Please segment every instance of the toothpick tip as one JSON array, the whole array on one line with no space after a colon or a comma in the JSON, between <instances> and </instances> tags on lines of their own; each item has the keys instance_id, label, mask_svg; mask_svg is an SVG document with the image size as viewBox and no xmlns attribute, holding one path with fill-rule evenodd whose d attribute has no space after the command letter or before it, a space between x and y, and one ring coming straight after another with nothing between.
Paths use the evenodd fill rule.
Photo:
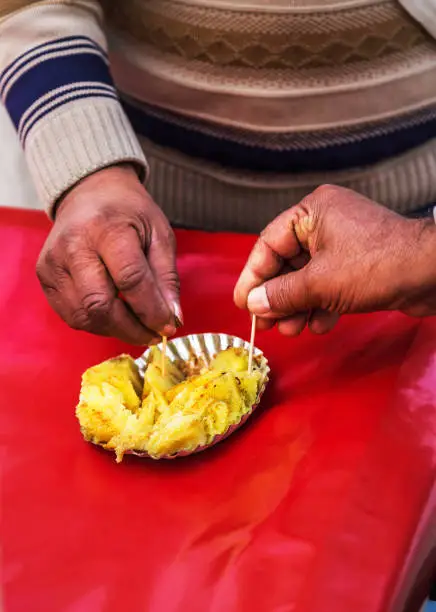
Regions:
<instances>
[{"instance_id":1,"label":"toothpick tip","mask_svg":"<svg viewBox=\"0 0 436 612\"><path fill-rule=\"evenodd\" d=\"M161 368L162 376L164 376L165 378L166 372L166 361L167 341L168 340L167 336L162 336L162 357Z\"/></svg>"},{"instance_id":2,"label":"toothpick tip","mask_svg":"<svg viewBox=\"0 0 436 612\"><path fill-rule=\"evenodd\" d=\"M252 317L251 333L250 338L249 356L248 361L248 372L250 375L252 371L253 357L254 345L256 326L256 315L253 314Z\"/></svg>"}]
</instances>

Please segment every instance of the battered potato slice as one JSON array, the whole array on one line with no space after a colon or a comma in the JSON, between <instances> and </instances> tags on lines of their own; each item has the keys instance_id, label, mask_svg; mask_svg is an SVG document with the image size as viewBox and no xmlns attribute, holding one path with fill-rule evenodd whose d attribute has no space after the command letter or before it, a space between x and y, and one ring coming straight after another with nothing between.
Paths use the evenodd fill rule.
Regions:
<instances>
[{"instance_id":1,"label":"battered potato slice","mask_svg":"<svg viewBox=\"0 0 436 612\"><path fill-rule=\"evenodd\" d=\"M138 369L133 359L127 355L121 355L118 357L110 359L89 369L83 374L82 381L82 386L94 386L101 387L102 383L106 383L112 387L119 390L123 397L123 401L128 409L135 413L140 406L141 402L140 400L143 386L143 382Z\"/></svg>"},{"instance_id":2,"label":"battered potato slice","mask_svg":"<svg viewBox=\"0 0 436 612\"><path fill-rule=\"evenodd\" d=\"M226 350L219 352L213 360L210 366L212 370L218 370L224 372L232 372L236 373L248 371L248 353L245 349L239 348L231 348Z\"/></svg>"},{"instance_id":3,"label":"battered potato slice","mask_svg":"<svg viewBox=\"0 0 436 612\"><path fill-rule=\"evenodd\" d=\"M116 358L111 359L89 369L83 374L79 405L76 412L85 439L100 444L109 442L112 438L126 429L128 421L141 407L142 381L137 367L132 358L126 355L122 355Z\"/></svg>"},{"instance_id":4,"label":"battered potato slice","mask_svg":"<svg viewBox=\"0 0 436 612\"><path fill-rule=\"evenodd\" d=\"M82 377L82 387L79 404L76 411L84 438L116 452L118 462L126 451L145 452L155 459L181 452L191 452L199 447L213 442L215 437L223 434L249 412L256 401L261 380L261 371L256 367L248 374L248 353L243 349L230 348L217 354L208 369L198 366L196 374L185 377L183 370L166 357L164 377L162 371L162 355L158 348L151 350L143 381L133 360L125 355L112 359L87 370ZM189 372L193 368L187 367L184 371Z\"/></svg>"}]
</instances>

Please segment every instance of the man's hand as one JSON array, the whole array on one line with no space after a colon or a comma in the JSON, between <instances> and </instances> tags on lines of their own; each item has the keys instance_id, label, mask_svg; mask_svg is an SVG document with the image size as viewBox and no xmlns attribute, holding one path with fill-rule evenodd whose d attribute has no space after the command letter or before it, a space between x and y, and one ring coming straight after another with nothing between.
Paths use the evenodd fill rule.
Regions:
<instances>
[{"instance_id":1,"label":"man's hand","mask_svg":"<svg viewBox=\"0 0 436 612\"><path fill-rule=\"evenodd\" d=\"M163 213L147 194L132 167L126 165L104 169L86 178L68 193L59 205L54 225L41 253L37 266L37 274L49 302L56 312L73 328L118 338L129 343L140 345L148 344L160 335L173 335L176 325L175 315L181 318L179 306L179 282L176 268L174 235Z\"/></svg>"},{"instance_id":2,"label":"man's hand","mask_svg":"<svg viewBox=\"0 0 436 612\"><path fill-rule=\"evenodd\" d=\"M280 215L263 231L250 256L235 289L235 304L261 317L258 324L260 328L269 328L277 322L280 332L291 336L299 334L307 323L314 333L324 333L332 328L341 314L384 310L400 310L410 315L421 316L436 314L436 232L433 221L408 220L347 189L323 185L297 205Z\"/></svg>"}]
</instances>

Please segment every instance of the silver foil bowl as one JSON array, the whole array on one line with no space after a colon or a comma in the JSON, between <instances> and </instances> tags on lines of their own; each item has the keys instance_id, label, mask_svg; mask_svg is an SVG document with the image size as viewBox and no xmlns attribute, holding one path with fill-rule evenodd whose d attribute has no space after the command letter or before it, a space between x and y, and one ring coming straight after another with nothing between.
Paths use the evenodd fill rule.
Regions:
<instances>
[{"instance_id":1,"label":"silver foil bowl","mask_svg":"<svg viewBox=\"0 0 436 612\"><path fill-rule=\"evenodd\" d=\"M225 334L204 333L202 334L194 334L169 340L167 344L166 355L172 362L183 361L187 362L195 360L200 367L208 367L217 353L228 348L244 348L249 351L249 343L237 337ZM216 436L209 444L201 445L190 451L181 451L174 454L160 457L158 459L172 459L198 453L214 445L228 437L246 422L258 406L269 379L270 370L267 360L260 349L254 348L253 357L256 362L256 367L261 371L261 377L257 397L249 412L241 416L239 421L229 426L225 432ZM147 366L150 348L135 361L142 378ZM126 450L124 454L132 454L137 456L154 458L144 451ZM162 351L162 344L158 346Z\"/></svg>"}]
</instances>

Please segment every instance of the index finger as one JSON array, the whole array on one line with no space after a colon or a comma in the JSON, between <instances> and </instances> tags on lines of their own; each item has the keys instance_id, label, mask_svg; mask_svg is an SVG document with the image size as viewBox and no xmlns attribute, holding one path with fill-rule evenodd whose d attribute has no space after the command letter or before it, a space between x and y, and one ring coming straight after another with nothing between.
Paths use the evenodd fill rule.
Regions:
<instances>
[{"instance_id":1,"label":"index finger","mask_svg":"<svg viewBox=\"0 0 436 612\"><path fill-rule=\"evenodd\" d=\"M172 313L161 292L141 246L139 236L134 228L128 228L122 232L114 239L109 237L104 241L100 250L100 254L109 272L116 287L121 293L138 319L145 327L162 335L171 336L177 331L172 323Z\"/></svg>"},{"instance_id":2,"label":"index finger","mask_svg":"<svg viewBox=\"0 0 436 612\"><path fill-rule=\"evenodd\" d=\"M80 328L102 335L108 335L134 345L146 345L156 336L152 331L144 327L127 306L117 295L117 291L104 265L95 252L90 251L81 253L70 259L69 265L74 285L74 295L70 302L71 309L73 313L73 320L82 322Z\"/></svg>"},{"instance_id":3,"label":"index finger","mask_svg":"<svg viewBox=\"0 0 436 612\"><path fill-rule=\"evenodd\" d=\"M256 243L239 278L234 291L234 302L240 308L246 308L248 296L251 290L280 273L282 269L284 260L297 256L300 252L301 248L294 229L294 224L297 219L296 208L291 208L274 219L265 229Z\"/></svg>"}]
</instances>

